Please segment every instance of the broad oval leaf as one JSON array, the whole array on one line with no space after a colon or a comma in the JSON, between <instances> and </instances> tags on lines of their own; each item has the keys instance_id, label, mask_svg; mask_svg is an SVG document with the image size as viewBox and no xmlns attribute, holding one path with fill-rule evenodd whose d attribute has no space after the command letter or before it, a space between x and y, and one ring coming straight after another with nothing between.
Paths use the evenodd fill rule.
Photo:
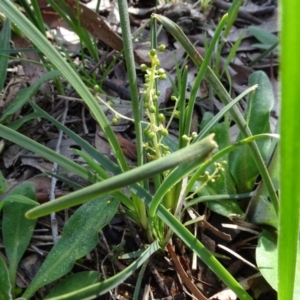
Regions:
<instances>
[{"instance_id":1,"label":"broad oval leaf","mask_svg":"<svg viewBox=\"0 0 300 300\"><path fill-rule=\"evenodd\" d=\"M263 276L272 287L273 289L278 290L278 258L278 249L276 239L273 235L266 231L263 231L259 238L258 245L256 249L256 259L257 265L259 269ZM296 271L293 300L300 300L300 284L299 286L300 278L300 236L298 239L298 245L297 260Z\"/></svg>"},{"instance_id":2,"label":"broad oval leaf","mask_svg":"<svg viewBox=\"0 0 300 300\"><path fill-rule=\"evenodd\" d=\"M249 97L248 105L245 118L253 135L264 133L270 133L270 112L273 106L274 98L272 87L267 75L261 71L257 71L250 76L249 85L258 84L258 87L253 97ZM231 153L229 162L230 170L235 181L238 193L242 193L252 191L257 177L259 173L257 166L253 158L251 151L248 146L243 146ZM261 155L265 160L270 143L270 139L263 139L256 142L261 153ZM242 139L244 135L240 134L237 139L238 141Z\"/></svg>"},{"instance_id":3,"label":"broad oval leaf","mask_svg":"<svg viewBox=\"0 0 300 300\"><path fill-rule=\"evenodd\" d=\"M99 281L100 274L98 272L94 271L83 271L85 272L81 272L74 274L73 274L65 278L60 282L53 287L50 292L46 297L45 299L47 299L68 293L86 287L95 283Z\"/></svg>"},{"instance_id":4,"label":"broad oval leaf","mask_svg":"<svg viewBox=\"0 0 300 300\"><path fill-rule=\"evenodd\" d=\"M63 231L62 236L54 246L28 288L23 295L24 298L29 298L41 287L61 277L69 272L72 268L76 260L82 257L91 251L96 246L98 238L98 233L104 226L108 224L116 212L119 202L119 201L106 196L104 197L100 197L81 206L71 217L65 225Z\"/></svg>"},{"instance_id":5,"label":"broad oval leaf","mask_svg":"<svg viewBox=\"0 0 300 300\"><path fill-rule=\"evenodd\" d=\"M135 271L146 261L150 258L153 253L157 251L160 247L158 241L155 241L145 250L141 254L138 259L131 264L123 270L114 276L103 281L83 288L79 290L76 290L60 296L49 298L46 299L53 300L63 300L61 299L70 300L94 299L98 296L106 293L116 287L122 283Z\"/></svg>"}]
</instances>

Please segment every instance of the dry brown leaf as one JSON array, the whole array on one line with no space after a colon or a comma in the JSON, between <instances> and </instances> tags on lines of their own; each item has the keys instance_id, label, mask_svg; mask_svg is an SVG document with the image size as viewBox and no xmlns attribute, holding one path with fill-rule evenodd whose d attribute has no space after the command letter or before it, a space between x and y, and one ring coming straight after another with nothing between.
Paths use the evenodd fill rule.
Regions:
<instances>
[{"instance_id":1,"label":"dry brown leaf","mask_svg":"<svg viewBox=\"0 0 300 300\"><path fill-rule=\"evenodd\" d=\"M126 139L120 134L117 133L116 136L119 143L121 147L122 151L124 155L132 160L136 161L137 157L137 153L135 144L133 142Z\"/></svg>"},{"instance_id":2,"label":"dry brown leaf","mask_svg":"<svg viewBox=\"0 0 300 300\"><path fill-rule=\"evenodd\" d=\"M96 149L104 155L111 159L113 158L113 153L111 148L104 134L98 125L96 126L95 145ZM137 157L136 151L136 147L134 143L124 138L123 138L121 134L116 133L116 137L120 145L122 151L124 155L128 158L133 161L136 161ZM132 164L131 162L130 164L128 160L129 165L133 165Z\"/></svg>"},{"instance_id":3,"label":"dry brown leaf","mask_svg":"<svg viewBox=\"0 0 300 300\"><path fill-rule=\"evenodd\" d=\"M39 203L44 203L49 201L50 194L51 188L51 180L49 177L43 176L36 176L27 180L26 182L30 182L34 184L35 191L36 195L36 198ZM55 197L57 198L67 194L67 192L63 192L58 189L56 189L55 192Z\"/></svg>"},{"instance_id":4,"label":"dry brown leaf","mask_svg":"<svg viewBox=\"0 0 300 300\"><path fill-rule=\"evenodd\" d=\"M37 2L40 8L41 7L47 6L48 2L47 0L37 0Z\"/></svg>"},{"instance_id":5,"label":"dry brown leaf","mask_svg":"<svg viewBox=\"0 0 300 300\"><path fill-rule=\"evenodd\" d=\"M41 10L42 17L44 22L50 29L60 27L68 28L69 30L69 26L67 24L52 7L42 7Z\"/></svg>"},{"instance_id":6,"label":"dry brown leaf","mask_svg":"<svg viewBox=\"0 0 300 300\"><path fill-rule=\"evenodd\" d=\"M89 33L103 42L107 45L116 50L120 52L123 48L123 42L121 37L113 31L110 27L104 20L101 16L84 5L80 3L78 3L80 10L80 18L81 16L80 22L81 26L88 30ZM77 6L76 1L72 0L65 0L66 4L74 16L77 16ZM137 63L141 64L146 62L134 51L135 58Z\"/></svg>"}]
</instances>

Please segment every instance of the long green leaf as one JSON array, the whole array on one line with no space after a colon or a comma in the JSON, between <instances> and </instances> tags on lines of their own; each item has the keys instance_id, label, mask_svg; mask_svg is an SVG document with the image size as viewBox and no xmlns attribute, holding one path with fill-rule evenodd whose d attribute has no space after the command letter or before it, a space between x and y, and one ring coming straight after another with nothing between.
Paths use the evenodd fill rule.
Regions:
<instances>
[{"instance_id":1,"label":"long green leaf","mask_svg":"<svg viewBox=\"0 0 300 300\"><path fill-rule=\"evenodd\" d=\"M3 24L3 26L2 30L0 34L0 49L3 50L8 50L10 47L10 35L11 37L10 21L7 19L6 19ZM8 61L8 56L4 55L3 54L2 56L0 52L0 74L1 74L0 81L0 93L4 87L5 82L6 78Z\"/></svg>"},{"instance_id":2,"label":"long green leaf","mask_svg":"<svg viewBox=\"0 0 300 300\"><path fill-rule=\"evenodd\" d=\"M96 246L98 239L98 232L107 224L108 224L116 212L119 204L118 200L107 197L101 197L82 206L75 212L65 225L61 237L51 250L32 282L23 295L24 298L29 298L41 287L63 276L71 270L76 260L82 257L92 250Z\"/></svg>"},{"instance_id":3,"label":"long green leaf","mask_svg":"<svg viewBox=\"0 0 300 300\"><path fill-rule=\"evenodd\" d=\"M300 108L299 95L299 74L300 66L297 52L294 50L299 49L299 39L294 37L300 36L299 1L293 0L281 1L281 12L282 18L280 23L282 27L281 40L282 45L281 62L281 95L282 99L280 129L281 136L280 153L281 168L280 177L281 190L280 195L279 229L278 250L278 300L293 299L293 292L295 284L299 285L299 282L295 282L295 272L296 266L299 266L300 262L296 260L297 250L300 246L298 242L299 234L300 212L300 175L298 171L300 168L300 161L299 157L300 149L299 135L300 131L299 112Z\"/></svg>"},{"instance_id":4,"label":"long green leaf","mask_svg":"<svg viewBox=\"0 0 300 300\"><path fill-rule=\"evenodd\" d=\"M227 38L233 25L234 21L235 21L238 14L239 9L241 5L243 2L243 0L234 0L231 6L228 11L228 16L229 14L228 21L228 22L225 29L224 36L226 38Z\"/></svg>"},{"instance_id":5,"label":"long green leaf","mask_svg":"<svg viewBox=\"0 0 300 300\"><path fill-rule=\"evenodd\" d=\"M201 162L208 158L209 154L215 149L217 145L213 140L213 135L210 135L199 142L177 151L165 157L136 168L111 178L62 197L54 201L46 203L35 209L30 211L27 215L28 218L36 218L50 213L81 204L94 198L112 192L140 181L146 178L148 178L179 165L193 161Z\"/></svg>"}]
</instances>

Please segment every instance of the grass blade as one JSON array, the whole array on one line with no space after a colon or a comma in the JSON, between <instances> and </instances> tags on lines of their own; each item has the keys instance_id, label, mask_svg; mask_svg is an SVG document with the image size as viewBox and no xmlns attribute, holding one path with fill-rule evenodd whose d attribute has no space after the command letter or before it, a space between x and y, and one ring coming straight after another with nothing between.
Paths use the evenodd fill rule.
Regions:
<instances>
[{"instance_id":1,"label":"grass blade","mask_svg":"<svg viewBox=\"0 0 300 300\"><path fill-rule=\"evenodd\" d=\"M0 49L1 49L5 50L10 49L10 38L11 34L10 23L9 19L6 19L3 24L3 26L2 30L0 34ZM2 55L0 55L0 75L1 73L0 82L0 91L2 91L4 87L5 82L7 73L8 58L9 57L4 54Z\"/></svg>"},{"instance_id":2,"label":"grass blade","mask_svg":"<svg viewBox=\"0 0 300 300\"><path fill-rule=\"evenodd\" d=\"M184 134L188 135L189 137L192 120L192 115L194 110L194 106L198 89L209 65L212 54L219 39L221 35L223 29L227 20L228 15L226 14L225 14L219 23L206 54L202 64L201 65L193 86L188 104L186 111L185 120L185 130Z\"/></svg>"}]
</instances>

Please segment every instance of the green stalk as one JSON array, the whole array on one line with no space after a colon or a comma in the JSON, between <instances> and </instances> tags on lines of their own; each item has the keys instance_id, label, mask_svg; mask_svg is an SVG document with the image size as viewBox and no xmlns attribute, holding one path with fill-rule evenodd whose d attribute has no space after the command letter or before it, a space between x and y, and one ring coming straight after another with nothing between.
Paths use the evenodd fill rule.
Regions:
<instances>
[{"instance_id":1,"label":"green stalk","mask_svg":"<svg viewBox=\"0 0 300 300\"><path fill-rule=\"evenodd\" d=\"M141 114L140 99L138 90L134 56L133 54L132 37L130 29L130 25L129 18L127 0L118 0L120 22L122 30L123 41L125 58L129 82L132 105L133 114L135 126L136 140L137 158L138 166L144 165L143 142L142 125L141 121L142 117ZM133 195L133 202L140 220L141 227L147 230L148 226L147 216L146 212L146 208L143 202L137 197Z\"/></svg>"},{"instance_id":2,"label":"green stalk","mask_svg":"<svg viewBox=\"0 0 300 300\"><path fill-rule=\"evenodd\" d=\"M187 84L188 68L189 67L185 66L182 73L181 80L179 84L180 88L180 93L178 101L179 121L179 149L183 148L186 144L186 141L182 138L185 133L185 118L186 112L185 114L186 106L186 90ZM178 70L177 75L179 72Z\"/></svg>"},{"instance_id":3,"label":"green stalk","mask_svg":"<svg viewBox=\"0 0 300 300\"><path fill-rule=\"evenodd\" d=\"M118 0L120 22L122 30L123 43L124 47L124 52L130 89L132 105L134 120L135 123L136 141L137 157L138 165L144 165L143 157L143 140L141 120L142 118L139 98L140 99L138 90L134 56L133 54L132 37L130 29L130 25L129 18L127 0Z\"/></svg>"}]
</instances>

